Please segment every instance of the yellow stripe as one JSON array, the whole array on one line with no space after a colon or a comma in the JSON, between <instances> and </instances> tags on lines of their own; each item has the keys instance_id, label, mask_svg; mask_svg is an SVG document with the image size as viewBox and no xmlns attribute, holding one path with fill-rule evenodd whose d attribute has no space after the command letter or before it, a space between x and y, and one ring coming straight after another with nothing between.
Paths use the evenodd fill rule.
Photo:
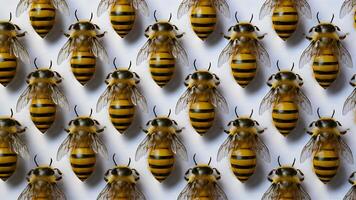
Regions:
<instances>
[{"instance_id":1,"label":"yellow stripe","mask_svg":"<svg viewBox=\"0 0 356 200\"><path fill-rule=\"evenodd\" d=\"M56 16L55 8L50 1L43 1L41 2L32 2L29 14L31 24L36 32L43 38L46 36L53 27L55 22L55 14Z\"/></svg>"},{"instance_id":2,"label":"yellow stripe","mask_svg":"<svg viewBox=\"0 0 356 200\"><path fill-rule=\"evenodd\" d=\"M175 68L175 59L170 51L166 48L162 47L162 48L158 50L158 51L151 54L150 55L149 59L149 63L151 75L154 81L156 82L158 86L163 87L171 80L174 74Z\"/></svg>"},{"instance_id":3,"label":"yellow stripe","mask_svg":"<svg viewBox=\"0 0 356 200\"><path fill-rule=\"evenodd\" d=\"M197 6L196 6L192 8L191 17L190 17L192 29L197 35L200 39L204 40L214 31L216 24L217 19L216 16L216 11L214 7L212 5L210 0L199 0Z\"/></svg>"},{"instance_id":4,"label":"yellow stripe","mask_svg":"<svg viewBox=\"0 0 356 200\"><path fill-rule=\"evenodd\" d=\"M121 133L128 129L128 128L131 124L133 120L135 112L135 107L131 100L132 99L121 99L117 100L110 101L109 114L111 121L116 129Z\"/></svg>"},{"instance_id":5,"label":"yellow stripe","mask_svg":"<svg viewBox=\"0 0 356 200\"><path fill-rule=\"evenodd\" d=\"M133 6L131 5L129 1L125 0L118 1L111 7L110 14L110 19L112 26L116 32L121 37L125 37L131 30L134 24L135 18L135 10Z\"/></svg>"},{"instance_id":6,"label":"yellow stripe","mask_svg":"<svg viewBox=\"0 0 356 200\"><path fill-rule=\"evenodd\" d=\"M281 2L275 6L273 13L272 19L273 27L279 37L284 40L288 39L295 31L297 27L298 21L298 12L293 1L288 0L286 1Z\"/></svg>"},{"instance_id":7,"label":"yellow stripe","mask_svg":"<svg viewBox=\"0 0 356 200\"><path fill-rule=\"evenodd\" d=\"M72 71L76 79L83 85L84 85L93 78L94 74L96 70L95 68L96 66L96 59L93 53L92 53L88 51L77 51L73 52L72 57L70 62Z\"/></svg>"},{"instance_id":8,"label":"yellow stripe","mask_svg":"<svg viewBox=\"0 0 356 200\"><path fill-rule=\"evenodd\" d=\"M11 54L7 51L3 52L0 52L0 84L1 84L6 87L13 79L15 77L17 69L17 58L13 55Z\"/></svg>"}]
</instances>

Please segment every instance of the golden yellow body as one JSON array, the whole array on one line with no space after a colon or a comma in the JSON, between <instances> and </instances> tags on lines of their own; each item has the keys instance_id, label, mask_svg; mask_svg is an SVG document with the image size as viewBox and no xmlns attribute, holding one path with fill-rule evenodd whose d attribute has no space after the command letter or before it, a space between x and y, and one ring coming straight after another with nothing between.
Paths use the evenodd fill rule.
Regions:
<instances>
[{"instance_id":1,"label":"golden yellow body","mask_svg":"<svg viewBox=\"0 0 356 200\"><path fill-rule=\"evenodd\" d=\"M56 10L51 0L36 0L31 3L29 15L30 21L32 26L38 35L40 35L43 39L48 34L53 27L55 23L56 14Z\"/></svg>"},{"instance_id":2,"label":"golden yellow body","mask_svg":"<svg viewBox=\"0 0 356 200\"><path fill-rule=\"evenodd\" d=\"M298 11L295 4L294 0L279 0L274 9L272 19L273 27L276 32L281 39L286 40L291 37L294 32L296 31L298 23Z\"/></svg>"},{"instance_id":3,"label":"golden yellow body","mask_svg":"<svg viewBox=\"0 0 356 200\"><path fill-rule=\"evenodd\" d=\"M200 39L203 40L207 39L208 37L215 29L216 24L217 20L217 15L215 7L213 5L211 0L199 0L196 6L192 7L190 18L191 21L191 25L193 30Z\"/></svg>"}]
</instances>

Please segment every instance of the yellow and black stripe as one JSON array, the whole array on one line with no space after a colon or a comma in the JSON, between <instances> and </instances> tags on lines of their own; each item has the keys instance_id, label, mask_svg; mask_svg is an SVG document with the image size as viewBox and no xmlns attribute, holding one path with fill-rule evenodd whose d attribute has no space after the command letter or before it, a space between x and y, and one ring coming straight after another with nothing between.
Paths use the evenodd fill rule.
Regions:
<instances>
[{"instance_id":1,"label":"yellow and black stripe","mask_svg":"<svg viewBox=\"0 0 356 200\"><path fill-rule=\"evenodd\" d=\"M54 122L57 108L56 110L56 105L51 98L36 98L31 101L30 110L30 112L31 118L36 127L43 133L45 133L51 126Z\"/></svg>"},{"instance_id":2,"label":"yellow and black stripe","mask_svg":"<svg viewBox=\"0 0 356 200\"><path fill-rule=\"evenodd\" d=\"M135 9L132 5L132 1L126 0L117 0L115 4L111 7L110 15L110 19L112 26L118 35L123 38L124 37L130 32L133 27L135 20Z\"/></svg>"},{"instance_id":3,"label":"yellow and black stripe","mask_svg":"<svg viewBox=\"0 0 356 200\"><path fill-rule=\"evenodd\" d=\"M315 173L318 177L323 183L327 183L336 175L340 162L338 154L335 148L334 147L328 148L330 147L322 147L320 148L322 149L315 153L313 160L313 168Z\"/></svg>"},{"instance_id":4,"label":"yellow and black stripe","mask_svg":"<svg viewBox=\"0 0 356 200\"><path fill-rule=\"evenodd\" d=\"M50 0L37 0L33 2L32 1L29 15L31 24L35 31L43 38L48 34L53 27L55 22L56 10L54 6Z\"/></svg>"},{"instance_id":5,"label":"yellow and black stripe","mask_svg":"<svg viewBox=\"0 0 356 200\"><path fill-rule=\"evenodd\" d=\"M0 143L0 178L4 181L5 181L15 172L17 163L17 158L18 160L17 154L13 151L8 143Z\"/></svg>"},{"instance_id":6,"label":"yellow and black stripe","mask_svg":"<svg viewBox=\"0 0 356 200\"><path fill-rule=\"evenodd\" d=\"M253 174L255 170L256 166L256 155L255 151L251 148L238 148L240 149L236 149L231 153L230 157L230 161L231 169L235 176L242 182L244 182L248 180Z\"/></svg>"},{"instance_id":7,"label":"yellow and black stripe","mask_svg":"<svg viewBox=\"0 0 356 200\"><path fill-rule=\"evenodd\" d=\"M244 88L253 80L256 74L257 68L256 55L250 50L246 48L233 56L231 62L231 66L232 74L234 78L239 85Z\"/></svg>"},{"instance_id":8,"label":"yellow and black stripe","mask_svg":"<svg viewBox=\"0 0 356 200\"><path fill-rule=\"evenodd\" d=\"M13 79L15 77L17 68L17 59L14 55L9 52L9 48L8 51L2 52L4 51L0 51L0 84L1 84L6 87Z\"/></svg>"},{"instance_id":9,"label":"yellow and black stripe","mask_svg":"<svg viewBox=\"0 0 356 200\"><path fill-rule=\"evenodd\" d=\"M318 55L316 55L313 62L313 66L312 66L315 78L320 85L321 86L325 89L329 87L336 79L338 75L339 71L339 65L337 56L334 54L331 48L323 48Z\"/></svg>"},{"instance_id":10,"label":"yellow and black stripe","mask_svg":"<svg viewBox=\"0 0 356 200\"><path fill-rule=\"evenodd\" d=\"M299 116L299 112L298 105L293 101L295 100L282 100L274 104L273 108L272 115L273 122L278 131L284 136L287 136L297 125L298 120Z\"/></svg>"},{"instance_id":11,"label":"yellow and black stripe","mask_svg":"<svg viewBox=\"0 0 356 200\"><path fill-rule=\"evenodd\" d=\"M282 1L278 1L280 2L275 6L273 13L272 19L273 27L276 32L281 39L286 40L294 33L297 28L298 22L298 12L295 5L294 0L286 0Z\"/></svg>"},{"instance_id":12,"label":"yellow and black stripe","mask_svg":"<svg viewBox=\"0 0 356 200\"><path fill-rule=\"evenodd\" d=\"M163 87L171 80L174 74L175 68L175 59L168 47L162 47L157 50L157 51L150 54L149 65L151 76L158 86Z\"/></svg>"},{"instance_id":13,"label":"yellow and black stripe","mask_svg":"<svg viewBox=\"0 0 356 200\"><path fill-rule=\"evenodd\" d=\"M148 159L149 169L152 174L155 178L157 180L160 182L164 181L170 174L173 170L175 160L174 155L169 145L164 143L152 149L150 149Z\"/></svg>"},{"instance_id":14,"label":"yellow and black stripe","mask_svg":"<svg viewBox=\"0 0 356 200\"><path fill-rule=\"evenodd\" d=\"M213 105L208 101L197 101L199 102L192 103L190 104L189 115L190 121L192 126L196 131L198 134L202 135L206 133L212 126L214 121L215 115L215 109Z\"/></svg>"},{"instance_id":15,"label":"yellow and black stripe","mask_svg":"<svg viewBox=\"0 0 356 200\"><path fill-rule=\"evenodd\" d=\"M128 129L132 122L135 114L135 106L132 102L131 99L125 98L123 99L117 99L110 102L109 111L109 115L112 123L117 130L121 133Z\"/></svg>"},{"instance_id":16,"label":"yellow and black stripe","mask_svg":"<svg viewBox=\"0 0 356 200\"><path fill-rule=\"evenodd\" d=\"M70 64L71 62L71 68L74 75L77 80L83 85L84 85L93 78L94 74L96 70L96 58L94 54L86 48L82 48L77 51L74 51L71 57Z\"/></svg>"},{"instance_id":17,"label":"yellow and black stripe","mask_svg":"<svg viewBox=\"0 0 356 200\"><path fill-rule=\"evenodd\" d=\"M213 6L211 0L199 0L197 4L197 5L192 8L190 20L191 20L191 25L193 30L201 40L203 40L207 39L210 34L214 31L216 24L217 20L215 7Z\"/></svg>"},{"instance_id":18,"label":"yellow and black stripe","mask_svg":"<svg viewBox=\"0 0 356 200\"><path fill-rule=\"evenodd\" d=\"M85 181L93 172L95 167L96 161L96 155L94 151L92 149L89 144L81 144L80 147L72 149L71 153L70 154L70 163L73 171L76 175L81 181Z\"/></svg>"}]
</instances>

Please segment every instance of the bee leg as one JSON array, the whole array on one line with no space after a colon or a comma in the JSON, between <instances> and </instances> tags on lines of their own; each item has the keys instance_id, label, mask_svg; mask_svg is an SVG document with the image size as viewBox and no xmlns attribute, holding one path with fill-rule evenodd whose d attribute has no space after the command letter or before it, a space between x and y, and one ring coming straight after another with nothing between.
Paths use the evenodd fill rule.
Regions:
<instances>
[{"instance_id":1,"label":"bee leg","mask_svg":"<svg viewBox=\"0 0 356 200\"><path fill-rule=\"evenodd\" d=\"M106 31L101 34L97 34L96 37L100 38L104 37L104 36L107 32Z\"/></svg>"},{"instance_id":2,"label":"bee leg","mask_svg":"<svg viewBox=\"0 0 356 200\"><path fill-rule=\"evenodd\" d=\"M259 40L263 39L267 34L268 33L266 33L262 35L257 37Z\"/></svg>"},{"instance_id":3,"label":"bee leg","mask_svg":"<svg viewBox=\"0 0 356 200\"><path fill-rule=\"evenodd\" d=\"M178 130L177 128L176 133L180 133L185 129L183 128L179 129Z\"/></svg>"},{"instance_id":4,"label":"bee leg","mask_svg":"<svg viewBox=\"0 0 356 200\"><path fill-rule=\"evenodd\" d=\"M310 42L312 39L312 37L308 36L305 36L307 40L308 39Z\"/></svg>"},{"instance_id":5,"label":"bee leg","mask_svg":"<svg viewBox=\"0 0 356 200\"><path fill-rule=\"evenodd\" d=\"M345 131L340 131L340 134L343 135L347 133L350 129L346 129Z\"/></svg>"},{"instance_id":6,"label":"bee leg","mask_svg":"<svg viewBox=\"0 0 356 200\"><path fill-rule=\"evenodd\" d=\"M95 130L97 131L95 132L100 133L104 131L105 127L104 127L100 129Z\"/></svg>"},{"instance_id":7,"label":"bee leg","mask_svg":"<svg viewBox=\"0 0 356 200\"><path fill-rule=\"evenodd\" d=\"M190 169L187 171L186 172L184 176L184 178L187 182L189 179L189 174L191 173L192 169Z\"/></svg>"},{"instance_id":8,"label":"bee leg","mask_svg":"<svg viewBox=\"0 0 356 200\"><path fill-rule=\"evenodd\" d=\"M339 37L340 40L344 40L348 35L348 33L344 35Z\"/></svg>"},{"instance_id":9,"label":"bee leg","mask_svg":"<svg viewBox=\"0 0 356 200\"><path fill-rule=\"evenodd\" d=\"M71 35L67 33L63 33L65 37L69 38L70 36Z\"/></svg>"},{"instance_id":10,"label":"bee leg","mask_svg":"<svg viewBox=\"0 0 356 200\"><path fill-rule=\"evenodd\" d=\"M176 38L180 38L184 36L185 33L180 33L182 34L178 34L177 33Z\"/></svg>"},{"instance_id":11,"label":"bee leg","mask_svg":"<svg viewBox=\"0 0 356 200\"><path fill-rule=\"evenodd\" d=\"M260 130L257 130L258 133L261 134L266 130L268 129L266 128L264 128Z\"/></svg>"},{"instance_id":12,"label":"bee leg","mask_svg":"<svg viewBox=\"0 0 356 200\"><path fill-rule=\"evenodd\" d=\"M226 134L230 134L230 131L224 129L224 131Z\"/></svg>"},{"instance_id":13,"label":"bee leg","mask_svg":"<svg viewBox=\"0 0 356 200\"><path fill-rule=\"evenodd\" d=\"M71 131L68 129L63 129L68 133Z\"/></svg>"},{"instance_id":14,"label":"bee leg","mask_svg":"<svg viewBox=\"0 0 356 200\"><path fill-rule=\"evenodd\" d=\"M24 35L28 32L25 31L25 32L17 34L16 33L16 37L21 37L26 36Z\"/></svg>"},{"instance_id":15,"label":"bee leg","mask_svg":"<svg viewBox=\"0 0 356 200\"><path fill-rule=\"evenodd\" d=\"M143 132L148 133L148 130L144 129L142 129Z\"/></svg>"},{"instance_id":16,"label":"bee leg","mask_svg":"<svg viewBox=\"0 0 356 200\"><path fill-rule=\"evenodd\" d=\"M219 180L221 177L221 173L215 168L212 169L215 171L216 175L216 179Z\"/></svg>"},{"instance_id":17,"label":"bee leg","mask_svg":"<svg viewBox=\"0 0 356 200\"><path fill-rule=\"evenodd\" d=\"M26 131L27 127L25 127L23 128L18 130L17 133L22 133Z\"/></svg>"},{"instance_id":18,"label":"bee leg","mask_svg":"<svg viewBox=\"0 0 356 200\"><path fill-rule=\"evenodd\" d=\"M307 134L311 135L314 134L310 131L306 131Z\"/></svg>"},{"instance_id":19,"label":"bee leg","mask_svg":"<svg viewBox=\"0 0 356 200\"><path fill-rule=\"evenodd\" d=\"M223 37L228 40L232 39L231 38L231 37L226 35L223 33L222 32Z\"/></svg>"}]
</instances>

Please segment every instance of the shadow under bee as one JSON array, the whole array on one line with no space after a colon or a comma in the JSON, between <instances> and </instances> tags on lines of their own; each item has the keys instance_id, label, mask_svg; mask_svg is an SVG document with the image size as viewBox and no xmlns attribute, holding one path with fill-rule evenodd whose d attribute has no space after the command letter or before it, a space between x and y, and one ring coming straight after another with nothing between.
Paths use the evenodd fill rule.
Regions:
<instances>
[{"instance_id":1,"label":"shadow under bee","mask_svg":"<svg viewBox=\"0 0 356 200\"><path fill-rule=\"evenodd\" d=\"M350 80L345 80L349 78L346 75L346 70L348 69L344 69L347 67L339 66L339 73L335 81L332 83L330 87L326 89L326 92L331 95L334 95L339 93L343 91L341 90L348 85L348 81Z\"/></svg>"},{"instance_id":2,"label":"shadow under bee","mask_svg":"<svg viewBox=\"0 0 356 200\"><path fill-rule=\"evenodd\" d=\"M106 63L99 58L96 58L96 63L94 76L92 78L87 84L83 86L87 91L92 91L98 89L104 81L103 81L105 77L104 72L104 67L110 66L108 65L110 64ZM78 83L80 84L79 81Z\"/></svg>"},{"instance_id":3,"label":"shadow under bee","mask_svg":"<svg viewBox=\"0 0 356 200\"><path fill-rule=\"evenodd\" d=\"M163 87L164 92L167 93L175 93L178 88L183 85L182 79L183 81L185 77L184 76L183 78L182 67L187 67L182 65L177 59L176 64L173 77L172 76L172 80L169 81L167 85Z\"/></svg>"},{"instance_id":4,"label":"shadow under bee","mask_svg":"<svg viewBox=\"0 0 356 200\"><path fill-rule=\"evenodd\" d=\"M308 126L308 125L305 120L306 114L300 107L299 110L299 117L297 125L295 129L287 136L286 135L287 142L292 143L296 142L298 140L303 137L307 135L306 133L306 129Z\"/></svg>"},{"instance_id":5,"label":"shadow under bee","mask_svg":"<svg viewBox=\"0 0 356 200\"><path fill-rule=\"evenodd\" d=\"M145 113L138 109L140 109L140 108L137 108L134 119L132 123L129 127L122 135L124 135L125 138L129 139L133 139L140 135L140 134L142 131L142 124L144 123L143 121L142 114ZM122 134L117 131L116 133L120 135Z\"/></svg>"},{"instance_id":6,"label":"shadow under bee","mask_svg":"<svg viewBox=\"0 0 356 200\"><path fill-rule=\"evenodd\" d=\"M17 186L21 184L22 182L26 180L26 175L28 171L27 166L26 160L20 157L18 157L17 165L16 169L14 173L14 174L5 182L11 186Z\"/></svg>"},{"instance_id":7,"label":"shadow under bee","mask_svg":"<svg viewBox=\"0 0 356 200\"><path fill-rule=\"evenodd\" d=\"M115 34L122 39L124 39L125 43L129 43L130 44L135 42L143 35L144 25L142 22L142 18L144 17L146 17L139 12L141 11L137 11L136 14L136 16L133 28L132 29L124 38L121 38L116 32Z\"/></svg>"},{"instance_id":8,"label":"shadow under bee","mask_svg":"<svg viewBox=\"0 0 356 200\"><path fill-rule=\"evenodd\" d=\"M342 161L342 157L341 160L339 168L336 175L335 176L330 182L326 184L327 189L331 191L334 190L338 190L338 189L343 187L345 183L346 184L349 185L348 180L349 175L347 172L347 166L345 165L349 165L346 162Z\"/></svg>"},{"instance_id":9,"label":"shadow under bee","mask_svg":"<svg viewBox=\"0 0 356 200\"><path fill-rule=\"evenodd\" d=\"M222 23L221 18L223 18L223 16L218 16L218 20L214 30L211 34L206 40L207 41L202 41L208 46L213 46L219 42L223 37L222 36L223 31L224 31ZM197 35L196 37L199 39Z\"/></svg>"},{"instance_id":10,"label":"shadow under bee","mask_svg":"<svg viewBox=\"0 0 356 200\"><path fill-rule=\"evenodd\" d=\"M306 19L302 17L300 19L296 30L291 37L292 38L287 39L286 42L285 41L287 47L293 47L297 45L302 42L305 38L305 34L307 31L305 25Z\"/></svg>"},{"instance_id":11,"label":"shadow under bee","mask_svg":"<svg viewBox=\"0 0 356 200\"><path fill-rule=\"evenodd\" d=\"M242 185L244 185L248 188L250 188L252 189L257 187L263 183L267 180L267 173L266 175L264 168L263 170L263 165L265 165L265 164L262 159L258 159L255 171L253 175ZM232 172L231 171L233 177L234 176Z\"/></svg>"},{"instance_id":12,"label":"shadow under bee","mask_svg":"<svg viewBox=\"0 0 356 200\"><path fill-rule=\"evenodd\" d=\"M221 109L217 108L215 108L215 118L213 124L213 125L208 131L208 132L201 136L204 140L209 140L211 141L215 139L221 135L221 134L225 134L223 131L226 124L225 125L222 119L223 119L223 113L220 112L222 112ZM198 134L197 132L196 134Z\"/></svg>"},{"instance_id":13,"label":"shadow under bee","mask_svg":"<svg viewBox=\"0 0 356 200\"><path fill-rule=\"evenodd\" d=\"M24 83L26 79L27 74L25 68L26 70L26 64L24 63L19 59L18 60L18 64L15 77L14 78L8 85L6 88L12 92L18 92L21 87Z\"/></svg>"},{"instance_id":14,"label":"shadow under bee","mask_svg":"<svg viewBox=\"0 0 356 200\"><path fill-rule=\"evenodd\" d=\"M57 9L56 14L55 23L53 28L52 29L48 34L43 40L46 42L51 43L53 43L59 40L59 38L63 36L64 29L65 31L64 20L64 13L60 12ZM40 37L39 35L36 36Z\"/></svg>"},{"instance_id":15,"label":"shadow under bee","mask_svg":"<svg viewBox=\"0 0 356 200\"><path fill-rule=\"evenodd\" d=\"M272 67L258 66L257 72L256 75L252 81L246 86L245 91L249 94L255 93L261 89L261 88L265 87L266 83L265 74L266 72L264 71L272 69L270 68ZM236 80L235 82L239 88L240 87L241 87L240 85L236 83Z\"/></svg>"},{"instance_id":16,"label":"shadow under bee","mask_svg":"<svg viewBox=\"0 0 356 200\"><path fill-rule=\"evenodd\" d=\"M103 157L100 155L96 154L96 160L95 169L93 173L85 182L85 186L86 185L90 188L92 188L97 187L100 182L104 180L104 177L105 171L103 163L104 161ZM73 171L73 176L75 176L74 173ZM103 141L104 143L106 142L104 141Z\"/></svg>"},{"instance_id":17,"label":"shadow under bee","mask_svg":"<svg viewBox=\"0 0 356 200\"><path fill-rule=\"evenodd\" d=\"M183 173L182 163L180 162L184 162L180 157L176 156L175 157L175 162L174 167L172 172L167 178L167 179L162 182L163 187L167 188L171 188L175 187L177 183L183 180L184 172Z\"/></svg>"},{"instance_id":18,"label":"shadow under bee","mask_svg":"<svg viewBox=\"0 0 356 200\"><path fill-rule=\"evenodd\" d=\"M64 116L65 112L63 111L66 110L58 105L57 106L57 112L55 118L55 120L51 127L43 134L50 139L56 139L60 134L64 133L64 127L66 126ZM40 132L39 129L38 131Z\"/></svg>"}]
</instances>

